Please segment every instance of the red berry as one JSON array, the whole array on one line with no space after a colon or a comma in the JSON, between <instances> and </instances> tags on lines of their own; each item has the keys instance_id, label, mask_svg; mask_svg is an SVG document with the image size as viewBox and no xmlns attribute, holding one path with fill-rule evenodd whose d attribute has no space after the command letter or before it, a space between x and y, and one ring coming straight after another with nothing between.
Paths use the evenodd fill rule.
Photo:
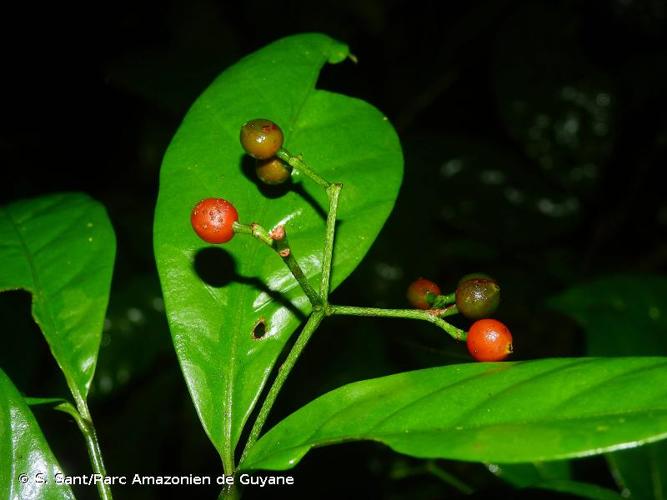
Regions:
<instances>
[{"instance_id":1,"label":"red berry","mask_svg":"<svg viewBox=\"0 0 667 500\"><path fill-rule=\"evenodd\" d=\"M216 244L228 242L235 235L233 225L238 219L238 214L234 206L229 202L223 199L217 198L209 198L201 201L193 208L191 215L191 223L194 230L201 239L207 242Z\"/></svg>"},{"instance_id":2,"label":"red berry","mask_svg":"<svg viewBox=\"0 0 667 500\"><path fill-rule=\"evenodd\" d=\"M419 309L427 309L431 308L431 304L427 301L427 294L430 293L434 295L440 295L441 293L440 287L436 283L424 278L419 278L412 283L408 288L407 293L407 299L412 306Z\"/></svg>"},{"instance_id":3,"label":"red berry","mask_svg":"<svg viewBox=\"0 0 667 500\"><path fill-rule=\"evenodd\" d=\"M467 338L467 346L470 353L473 358L478 361L500 361L506 358L509 354L513 352L512 336L508 328L502 322L492 319L482 319L475 322L470 328Z\"/></svg>"},{"instance_id":4,"label":"red berry","mask_svg":"<svg viewBox=\"0 0 667 500\"><path fill-rule=\"evenodd\" d=\"M270 120L264 119L255 119L246 123L241 127L240 138L241 143L245 151L251 156L259 160L264 160L273 157L283 145L283 133L279 126Z\"/></svg>"}]
</instances>

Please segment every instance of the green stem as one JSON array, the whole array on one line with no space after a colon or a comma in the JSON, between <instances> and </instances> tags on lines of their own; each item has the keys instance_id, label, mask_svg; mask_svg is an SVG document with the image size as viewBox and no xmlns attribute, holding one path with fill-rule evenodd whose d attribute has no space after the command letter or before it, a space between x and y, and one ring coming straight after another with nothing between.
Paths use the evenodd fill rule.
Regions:
<instances>
[{"instance_id":1,"label":"green stem","mask_svg":"<svg viewBox=\"0 0 667 500\"><path fill-rule=\"evenodd\" d=\"M326 223L325 240L323 255L322 276L320 286L320 295L327 303L330 289L330 280L332 268L337 213L340 194L343 186L339 183L329 185L326 190L329 201L329 210Z\"/></svg>"},{"instance_id":2,"label":"green stem","mask_svg":"<svg viewBox=\"0 0 667 500\"><path fill-rule=\"evenodd\" d=\"M257 440L260 434L273 405L278 395L288 376L309 340L312 335L319 326L325 315L323 309L315 310L312 314L311 314L284 362L280 367L277 375L261 407L250 433L241 457L241 463L248 451L254 444Z\"/></svg>"},{"instance_id":3,"label":"green stem","mask_svg":"<svg viewBox=\"0 0 667 500\"><path fill-rule=\"evenodd\" d=\"M386 309L365 307L343 306L329 305L326 310L327 315L345 315L371 317L387 317L413 319L427 321L434 324L442 329L456 340L463 341L468 337L466 332L444 321L440 316L447 314L446 310L429 310L407 309Z\"/></svg>"},{"instance_id":4,"label":"green stem","mask_svg":"<svg viewBox=\"0 0 667 500\"><path fill-rule=\"evenodd\" d=\"M450 294L444 295L436 295L429 292L427 295L427 302L432 305L432 308L441 308L446 305L451 304L456 302L456 292Z\"/></svg>"},{"instance_id":5,"label":"green stem","mask_svg":"<svg viewBox=\"0 0 667 500\"><path fill-rule=\"evenodd\" d=\"M431 313L432 313L441 318L452 316L458 314L459 312L456 304L452 304L443 308L435 309L431 309Z\"/></svg>"},{"instance_id":6,"label":"green stem","mask_svg":"<svg viewBox=\"0 0 667 500\"><path fill-rule=\"evenodd\" d=\"M226 475L234 475L235 472L234 447L230 446L224 446L223 454L222 459L223 473ZM221 492L221 494L226 491L230 487L225 487Z\"/></svg>"},{"instance_id":7,"label":"green stem","mask_svg":"<svg viewBox=\"0 0 667 500\"><path fill-rule=\"evenodd\" d=\"M282 238L274 240L274 247L280 257L290 270L293 275L314 307L322 304L322 298L321 297L310 284L305 274L293 254L289 246L286 233L285 234L283 229L283 234Z\"/></svg>"},{"instance_id":8,"label":"green stem","mask_svg":"<svg viewBox=\"0 0 667 500\"><path fill-rule=\"evenodd\" d=\"M78 410L68 402L63 403L55 407L58 410L65 412L73 417L85 439L91 463L94 473L102 477L106 477L106 471L102 456L98 438L95 429L89 410L85 401L81 399L77 398L77 402ZM101 500L112 500L112 495L109 485L101 481L96 484Z\"/></svg>"},{"instance_id":9,"label":"green stem","mask_svg":"<svg viewBox=\"0 0 667 500\"><path fill-rule=\"evenodd\" d=\"M236 484L236 480L232 485L226 486L222 489L218 497L218 500L239 500L241 497L241 493L237 483Z\"/></svg>"},{"instance_id":10,"label":"green stem","mask_svg":"<svg viewBox=\"0 0 667 500\"><path fill-rule=\"evenodd\" d=\"M273 248L273 240L269 235L268 231L258 224L254 223L248 225L235 222L233 224L233 232L240 234L246 234L250 235L269 246Z\"/></svg>"},{"instance_id":11,"label":"green stem","mask_svg":"<svg viewBox=\"0 0 667 500\"><path fill-rule=\"evenodd\" d=\"M293 155L282 147L276 154L276 156L314 181L325 189L327 189L331 184L308 166L303 160L300 155Z\"/></svg>"},{"instance_id":12,"label":"green stem","mask_svg":"<svg viewBox=\"0 0 667 500\"><path fill-rule=\"evenodd\" d=\"M248 225L242 224L235 222L233 226L235 233L248 234L254 237L268 246L276 252L286 265L314 307L322 304L322 300L315 290L310 284L306 276L292 252L289 246L284 226L277 226L273 231L268 232L260 225L255 223Z\"/></svg>"}]
</instances>

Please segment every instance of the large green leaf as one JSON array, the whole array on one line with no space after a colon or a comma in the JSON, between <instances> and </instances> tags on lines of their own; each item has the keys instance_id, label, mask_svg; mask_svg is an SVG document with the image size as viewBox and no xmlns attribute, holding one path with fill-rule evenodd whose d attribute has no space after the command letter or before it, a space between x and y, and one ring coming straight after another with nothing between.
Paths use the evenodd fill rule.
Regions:
<instances>
[{"instance_id":1,"label":"large green leaf","mask_svg":"<svg viewBox=\"0 0 667 500\"><path fill-rule=\"evenodd\" d=\"M345 183L340 202L333 285L339 285L363 258L392 209L402 177L402 155L397 137L387 118L366 102L314 88L320 70L324 64L342 62L348 55L348 47L323 35L311 34L284 38L245 58L221 74L193 105L170 145L163 161L154 232L155 252L174 344L191 394L206 431L222 456L230 459L243 426L281 350L300 321L299 315L308 311L310 306L281 260L269 249L246 236L238 236L223 248L210 248L196 237L188 219L193 205L205 197L218 196L234 202L243 223L257 222L268 228L285 222L292 250L312 283L317 283L322 254L326 197L322 189L304 177L296 174L291 189L266 190L257 186L239 142L240 127L246 120L261 116L275 121L284 129L286 149L301 154L310 165L329 180ZM253 337L253 328L261 318L265 321L266 333L260 340Z\"/></svg>"},{"instance_id":2,"label":"large green leaf","mask_svg":"<svg viewBox=\"0 0 667 500\"><path fill-rule=\"evenodd\" d=\"M34 318L40 327L60 367L75 398L81 400L86 398L94 374L108 298L115 251L115 236L104 208L86 195L69 193L52 195L16 202L0 208L0 291L23 288L33 294L32 310Z\"/></svg>"},{"instance_id":3,"label":"large green leaf","mask_svg":"<svg viewBox=\"0 0 667 500\"><path fill-rule=\"evenodd\" d=\"M635 446L667 436L667 357L659 358L599 358L555 359L510 363L483 363L447 366L404 373L350 384L328 393L303 407L276 425L251 448L241 467L245 469L286 469L295 465L310 448L347 441L366 439L382 442L399 452L419 457L509 463L550 460L589 455L624 447Z\"/></svg>"},{"instance_id":4,"label":"large green leaf","mask_svg":"<svg viewBox=\"0 0 667 500\"><path fill-rule=\"evenodd\" d=\"M604 278L571 288L550 301L551 305L579 322L585 330L588 354L599 356L648 355L667 355L667 278L661 276L641 275L618 275ZM667 498L667 443L659 442L635 449L618 451L606 456L616 480L633 498L640 499ZM629 327L640 334L628 335Z\"/></svg>"},{"instance_id":5,"label":"large green leaf","mask_svg":"<svg viewBox=\"0 0 667 500\"><path fill-rule=\"evenodd\" d=\"M24 400L6 374L0 368L0 498L11 499L69 499L75 498L69 486L56 484L56 473L61 475L62 471L50 449L33 415Z\"/></svg>"}]
</instances>

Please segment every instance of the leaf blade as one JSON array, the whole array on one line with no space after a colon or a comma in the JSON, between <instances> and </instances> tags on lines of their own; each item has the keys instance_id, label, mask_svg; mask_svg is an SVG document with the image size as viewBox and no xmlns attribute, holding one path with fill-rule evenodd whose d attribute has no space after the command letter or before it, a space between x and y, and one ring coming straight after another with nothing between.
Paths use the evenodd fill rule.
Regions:
<instances>
[{"instance_id":1,"label":"leaf blade","mask_svg":"<svg viewBox=\"0 0 667 500\"><path fill-rule=\"evenodd\" d=\"M50 449L32 413L16 388L4 372L0 368L0 458L0 497L5 498L38 499L53 498L74 499L73 493L68 485L57 485L54 478L56 474L61 474L62 470ZM22 475L28 480L24 482L18 478Z\"/></svg>"},{"instance_id":2,"label":"leaf blade","mask_svg":"<svg viewBox=\"0 0 667 500\"><path fill-rule=\"evenodd\" d=\"M115 250L115 237L104 207L86 195L75 193L62 193L16 202L0 208L0 279L0 291L23 288L33 295L32 307L33 317L40 327L58 364L63 372L74 397L78 400L85 400L94 374L109 293Z\"/></svg>"},{"instance_id":3,"label":"leaf blade","mask_svg":"<svg viewBox=\"0 0 667 500\"><path fill-rule=\"evenodd\" d=\"M391 211L402 177L402 155L396 133L383 115L362 101L315 89L317 77L323 64L343 61L348 55L347 47L323 35L309 34L284 38L245 58L221 74L193 105L167 151L162 168L154 232L155 250L174 345L195 406L207 434L222 456L230 459L244 425L284 345L310 307L291 275L271 250L239 235L222 250L210 249L194 236L187 217L193 205L204 197L220 196L234 202L242 222L256 221L269 229L279 223L285 223L292 250L315 289L322 257L326 193L303 176L295 174L293 188L269 200L246 172L247 162L237 138L241 124L257 116L274 120L285 130L285 146L294 153L302 153L306 162L329 180L344 183L339 214L342 220L336 243L332 286L339 285L362 259ZM208 255L215 269L226 268L231 279L210 280L198 266ZM266 333L260 342L252 336L254 325L261 320L266 324ZM382 172L382 177L374 182L368 177L371 170ZM359 168L359 162L364 160L369 172Z\"/></svg>"},{"instance_id":4,"label":"leaf blade","mask_svg":"<svg viewBox=\"0 0 667 500\"><path fill-rule=\"evenodd\" d=\"M551 359L529 362L456 365L404 373L343 386L309 403L279 423L257 442L241 465L244 469L267 468L283 469L291 467L312 447L350 440L367 439L379 441L399 452L419 457L506 463L553 460L593 454L661 439L667 436L667 403L659 389L659 381L667 381L667 358L620 358L610 359L581 358L577 359Z\"/></svg>"}]
</instances>

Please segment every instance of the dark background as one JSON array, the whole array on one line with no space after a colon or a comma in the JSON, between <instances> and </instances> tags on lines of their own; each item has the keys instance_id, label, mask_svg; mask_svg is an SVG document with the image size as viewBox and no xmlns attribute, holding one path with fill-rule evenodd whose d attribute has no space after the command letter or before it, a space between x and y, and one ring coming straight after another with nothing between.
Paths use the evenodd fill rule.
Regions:
<instances>
[{"instance_id":1,"label":"dark background","mask_svg":"<svg viewBox=\"0 0 667 500\"><path fill-rule=\"evenodd\" d=\"M659 0L422 2L363 0L270 3L173 0L101 3L86 7L62 4L5 6L0 22L2 129L0 133L0 203L60 191L85 191L106 205L118 236L118 251L109 313L91 403L110 474L219 474L220 460L201 429L171 347L152 254L152 222L161 156L189 105L217 74L242 56L284 35L318 30L348 43L360 61L325 68L318 86L368 100L389 116L399 132L406 156L405 181L394 213L366 260L335 294L337 302L404 307L405 287L418 275L437 280L448 293L463 273L484 270L500 280L504 301L497 315L514 331L517 359L583 354L582 334L572 322L545 307L543 300L575 283L614 272L664 273L667 261L667 197L661 174L667 159L667 5ZM350 381L404 370L469 360L464 348L427 325L398 321L339 319L329 321L312 341L286 387L272 416L277 420L320 393ZM313 450L294 471L296 489L248 492L247 498L289 497L432 498L458 495L456 488L424 471L420 461L399 456L379 445L363 443ZM0 295L4 335L0 364L24 394L65 396L65 384L30 316L30 295L18 292ZM37 417L63 467L73 474L89 471L83 440L67 416L37 409ZM506 486L479 464L438 462L483 497L509 493ZM126 489L116 491L118 498L215 497L214 489ZM598 458L574 462L576 478L614 487L604 462ZM535 492L509 492L514 497L534 498ZM81 498L95 497L95 491L77 489Z\"/></svg>"}]
</instances>

